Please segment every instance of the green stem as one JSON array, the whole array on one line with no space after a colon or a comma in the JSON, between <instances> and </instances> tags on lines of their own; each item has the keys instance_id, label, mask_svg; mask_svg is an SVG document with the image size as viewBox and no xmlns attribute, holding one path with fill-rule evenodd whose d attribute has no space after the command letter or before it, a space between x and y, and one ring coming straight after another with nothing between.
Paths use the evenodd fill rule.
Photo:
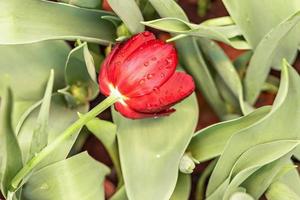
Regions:
<instances>
[{"instance_id":1,"label":"green stem","mask_svg":"<svg viewBox=\"0 0 300 200\"><path fill-rule=\"evenodd\" d=\"M35 156L25 164L25 165L18 173L13 179L11 183L11 191L16 191L23 179L42 161L50 154L64 141L69 138L79 130L89 121L93 119L102 112L120 99L120 97L111 95L87 113L83 115L75 122L70 126L56 138L53 142L48 145L43 149Z\"/></svg>"}]
</instances>

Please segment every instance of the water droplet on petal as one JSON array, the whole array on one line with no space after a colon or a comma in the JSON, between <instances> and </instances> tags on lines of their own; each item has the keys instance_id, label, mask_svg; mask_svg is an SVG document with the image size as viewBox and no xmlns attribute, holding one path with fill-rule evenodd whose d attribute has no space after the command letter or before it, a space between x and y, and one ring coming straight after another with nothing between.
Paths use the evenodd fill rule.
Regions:
<instances>
[{"instance_id":1,"label":"water droplet on petal","mask_svg":"<svg viewBox=\"0 0 300 200\"><path fill-rule=\"evenodd\" d=\"M151 60L154 61L158 59L156 57L152 57Z\"/></svg>"},{"instance_id":2,"label":"water droplet on petal","mask_svg":"<svg viewBox=\"0 0 300 200\"><path fill-rule=\"evenodd\" d=\"M163 74L162 72L160 75L161 78L164 78L165 76L164 72Z\"/></svg>"},{"instance_id":3,"label":"water droplet on petal","mask_svg":"<svg viewBox=\"0 0 300 200\"><path fill-rule=\"evenodd\" d=\"M147 79L151 79L154 75L155 74L148 74L147 77Z\"/></svg>"},{"instance_id":4,"label":"water droplet on petal","mask_svg":"<svg viewBox=\"0 0 300 200\"><path fill-rule=\"evenodd\" d=\"M144 64L145 68L146 67L150 64L149 63L147 60Z\"/></svg>"},{"instance_id":5,"label":"water droplet on petal","mask_svg":"<svg viewBox=\"0 0 300 200\"><path fill-rule=\"evenodd\" d=\"M140 85L143 85L145 82L144 78L143 80L142 78L139 82Z\"/></svg>"}]
</instances>

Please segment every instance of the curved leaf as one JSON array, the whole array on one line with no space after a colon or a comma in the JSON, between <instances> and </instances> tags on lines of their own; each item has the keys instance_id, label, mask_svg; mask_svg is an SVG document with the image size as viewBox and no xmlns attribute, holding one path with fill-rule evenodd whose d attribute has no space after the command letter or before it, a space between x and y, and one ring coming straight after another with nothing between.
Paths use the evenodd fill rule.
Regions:
<instances>
[{"instance_id":1,"label":"curved leaf","mask_svg":"<svg viewBox=\"0 0 300 200\"><path fill-rule=\"evenodd\" d=\"M116 134L117 130L117 129L116 125L110 122L102 120L96 118L94 119L89 121L86 125L86 126L90 132L94 134L102 143L105 147L108 152L116 170L116 172L118 176L118 184L119 186L123 184L123 179L120 164L118 151L117 138Z\"/></svg>"},{"instance_id":2,"label":"curved leaf","mask_svg":"<svg viewBox=\"0 0 300 200\"><path fill-rule=\"evenodd\" d=\"M0 26L0 44L20 44L36 42L46 40L60 39L67 40L73 40L80 39L91 42L105 44L113 42L115 37L115 26L106 20L101 19L102 16L111 14L103 11L85 9L65 4L47 1L27 0L20 1L18 0L11 0L9 1L0 1L0 8L1 17Z\"/></svg>"},{"instance_id":3,"label":"curved leaf","mask_svg":"<svg viewBox=\"0 0 300 200\"><path fill-rule=\"evenodd\" d=\"M300 118L300 113L298 109L300 105L297 105L300 98L300 92L299 88L300 80L298 73L291 67L288 64L285 60L282 72L282 78L280 88L271 112L261 119L247 128L240 131L235 134L226 145L224 150L213 172L208 185L207 195L211 195L215 191L220 190L228 183L228 179L231 170L241 154L256 145L281 140L298 140L300 136L298 131L300 127L298 122Z\"/></svg>"},{"instance_id":4,"label":"curved leaf","mask_svg":"<svg viewBox=\"0 0 300 200\"><path fill-rule=\"evenodd\" d=\"M237 40L236 37L242 35L239 29L236 25L220 26L221 27L215 26L210 26L203 24L196 25L180 19L176 18L162 18L164 19L159 19L142 23L152 28L158 29L164 31L177 34L181 34L183 36L192 36L205 38L220 41L232 46L238 49L248 49L250 48L246 42L241 40Z\"/></svg>"},{"instance_id":5,"label":"curved leaf","mask_svg":"<svg viewBox=\"0 0 300 200\"><path fill-rule=\"evenodd\" d=\"M45 167L42 169L33 173L24 187L22 194L23 198L34 200L66 200L75 199L88 200L95 199L104 200L104 188L103 183L105 176L109 173L109 169L104 165L96 161L92 158L86 153L82 153L70 158Z\"/></svg>"},{"instance_id":6,"label":"curved leaf","mask_svg":"<svg viewBox=\"0 0 300 200\"><path fill-rule=\"evenodd\" d=\"M125 4L124 1L120 0L107 0L109 3L111 7L127 26L131 33L135 34L136 33L141 32L144 30L144 26L139 22L142 22L143 20L143 16L138 6L134 0L127 0Z\"/></svg>"},{"instance_id":7,"label":"curved leaf","mask_svg":"<svg viewBox=\"0 0 300 200\"><path fill-rule=\"evenodd\" d=\"M99 89L96 79L96 73L93 59L90 53L88 48L87 43L82 43L71 51L68 56L65 67L65 78L67 86L66 91L60 89L60 92L66 94L67 99L71 105L78 105L83 103L87 103L98 95Z\"/></svg>"},{"instance_id":8,"label":"curved leaf","mask_svg":"<svg viewBox=\"0 0 300 200\"><path fill-rule=\"evenodd\" d=\"M176 184L178 173L178 167L182 156L192 136L198 120L198 110L197 101L194 94L175 106L177 111L168 117L164 117L155 119L133 120L127 119L123 117L115 111L113 111L113 118L118 128L117 134L121 164L127 194L129 198L133 200L138 199L149 200L154 198L162 200L168 200L172 194Z\"/></svg>"},{"instance_id":9,"label":"curved leaf","mask_svg":"<svg viewBox=\"0 0 300 200\"><path fill-rule=\"evenodd\" d=\"M12 115L11 117L13 106L13 99L12 92L10 88L6 86L4 90L4 94L1 96L0 117L0 139L1 137L0 144L0 187L2 194L6 197L9 189L10 183L13 178L22 167L23 166L22 159L22 154L16 137L12 127Z\"/></svg>"},{"instance_id":10,"label":"curved leaf","mask_svg":"<svg viewBox=\"0 0 300 200\"><path fill-rule=\"evenodd\" d=\"M39 101L43 96L45 87L48 79L49 73L52 68L55 72L55 81L53 90L61 89L65 86L64 75L64 67L70 48L65 42L59 41L48 41L39 43L23 45L8 45L10 46L0 45L0 95L3 89L3 86L6 80L6 76L10 76L10 85L15 94L15 100L20 101Z\"/></svg>"},{"instance_id":11,"label":"curved leaf","mask_svg":"<svg viewBox=\"0 0 300 200\"><path fill-rule=\"evenodd\" d=\"M101 6L101 0L59 0L59 1L73 5L80 7L87 8L100 8Z\"/></svg>"},{"instance_id":12,"label":"curved leaf","mask_svg":"<svg viewBox=\"0 0 300 200\"><path fill-rule=\"evenodd\" d=\"M250 61L244 81L245 89L246 95L245 93L245 98L249 103L253 104L257 99L264 83L265 82L270 71L272 62L277 55L275 53L276 49L280 48L279 45L280 41L285 38L286 35L293 30L293 29L298 23L300 26L300 11L295 14L291 16L286 20L281 23L269 32L261 41L254 52L253 56ZM296 47L300 41L299 39L294 41ZM280 57L281 60L285 57Z\"/></svg>"},{"instance_id":13,"label":"curved leaf","mask_svg":"<svg viewBox=\"0 0 300 200\"><path fill-rule=\"evenodd\" d=\"M176 186L174 191L170 199L171 200L188 200L190 195L191 189L191 176L186 174L180 173L179 174Z\"/></svg>"},{"instance_id":14,"label":"curved leaf","mask_svg":"<svg viewBox=\"0 0 300 200\"><path fill-rule=\"evenodd\" d=\"M77 112L84 113L88 111L88 105L84 105L80 107L74 108L73 109L67 106L65 99L62 95L53 95L51 103L51 109L49 114L48 125L48 143L50 143L63 131L76 120L78 119ZM38 108L40 107L35 107L29 114L21 125L18 133L17 134L20 144L23 156L24 161L27 161L29 158L29 153L32 137L34 131L33 127L35 127L36 122L38 114ZM68 154L77 137L78 134L73 134L75 135L70 138L62 145L54 151L51 155L47 157L39 167L41 167L54 162L59 161L65 158Z\"/></svg>"},{"instance_id":15,"label":"curved leaf","mask_svg":"<svg viewBox=\"0 0 300 200\"><path fill-rule=\"evenodd\" d=\"M198 131L192 139L190 145L189 143L188 149L192 154L194 158L201 162L211 159L218 156L222 154L227 143L234 134L254 124L258 121L264 117L269 113L270 109L269 107L264 107L257 110L250 114L240 118L227 121L212 125L202 130Z\"/></svg>"}]
</instances>

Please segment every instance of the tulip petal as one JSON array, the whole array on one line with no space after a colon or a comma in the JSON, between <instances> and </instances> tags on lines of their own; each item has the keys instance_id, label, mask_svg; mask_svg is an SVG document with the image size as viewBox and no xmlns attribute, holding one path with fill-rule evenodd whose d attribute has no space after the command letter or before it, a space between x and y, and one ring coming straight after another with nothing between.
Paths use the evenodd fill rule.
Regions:
<instances>
[{"instance_id":1,"label":"tulip petal","mask_svg":"<svg viewBox=\"0 0 300 200\"><path fill-rule=\"evenodd\" d=\"M167 116L176 111L174 110L176 109L168 109L158 113L141 113L134 110L129 107L128 105L117 102L116 104L115 102L115 109L125 117L127 118L134 119L152 118L160 117L165 116Z\"/></svg>"},{"instance_id":2,"label":"tulip petal","mask_svg":"<svg viewBox=\"0 0 300 200\"><path fill-rule=\"evenodd\" d=\"M118 74L118 78L116 81L116 86L121 93L129 98L141 96L150 93L154 88L159 87L163 84L174 74L178 60L176 50L171 44L167 44L159 40L152 40L147 42L142 45L128 57L125 61L120 67L123 70Z\"/></svg>"},{"instance_id":3,"label":"tulip petal","mask_svg":"<svg viewBox=\"0 0 300 200\"><path fill-rule=\"evenodd\" d=\"M159 88L155 89L149 94L139 97L127 99L126 103L133 109L140 112L147 113L159 112L167 109L188 96L194 91L195 87L194 82L191 76L183 72L175 72L173 76L165 83Z\"/></svg>"},{"instance_id":4,"label":"tulip petal","mask_svg":"<svg viewBox=\"0 0 300 200\"><path fill-rule=\"evenodd\" d=\"M117 44L112 50L110 54L106 57L102 64L100 71L99 77L98 78L99 86L101 93L107 96L109 96L110 92L109 86L110 84L113 85L113 84L110 80L108 76L108 72L110 67L110 64L114 57L116 56L117 52L119 52L120 48L120 44Z\"/></svg>"},{"instance_id":5,"label":"tulip petal","mask_svg":"<svg viewBox=\"0 0 300 200\"><path fill-rule=\"evenodd\" d=\"M123 71L123 64L126 58L127 58L136 50L142 45L147 42L153 40L155 40L155 35L150 32L147 31L137 34L124 43L122 43L122 46L118 52L118 53L114 58L109 64L110 66L108 72L108 76L110 81L114 83L119 75L124 72Z\"/></svg>"}]
</instances>

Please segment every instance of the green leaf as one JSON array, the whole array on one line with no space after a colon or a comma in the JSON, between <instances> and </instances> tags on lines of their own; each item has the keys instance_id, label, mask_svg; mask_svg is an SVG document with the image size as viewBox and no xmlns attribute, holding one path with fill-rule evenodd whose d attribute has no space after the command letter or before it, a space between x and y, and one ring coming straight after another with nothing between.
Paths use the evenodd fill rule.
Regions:
<instances>
[{"instance_id":1,"label":"green leaf","mask_svg":"<svg viewBox=\"0 0 300 200\"><path fill-rule=\"evenodd\" d=\"M49 41L32 44L22 45L8 45L10 46L0 45L0 94L2 93L4 84L7 81L6 76L10 76L10 84L15 96L15 101L24 101L22 102L31 101L35 102L42 99L44 94L44 90L48 80L50 70L53 69L55 72L55 79L53 91L63 88L65 86L64 75L64 67L70 48L65 42L59 41ZM3 2L9 2L3 0L0 4Z\"/></svg>"},{"instance_id":2,"label":"green leaf","mask_svg":"<svg viewBox=\"0 0 300 200\"><path fill-rule=\"evenodd\" d=\"M269 107L264 107L259 109L258 109L252 113L240 118L227 121L212 125L202 130L198 131L192 139L192 140L188 147L187 151L191 152L194 158L201 162L204 161L209 160L222 154L226 145L232 136L239 131L247 128L251 126L264 117L269 113L270 109Z\"/></svg>"},{"instance_id":3,"label":"green leaf","mask_svg":"<svg viewBox=\"0 0 300 200\"><path fill-rule=\"evenodd\" d=\"M248 103L244 101L243 89L240 77L234 66L230 60L227 56L215 42L207 40L208 39L203 39L198 41L202 50L204 54L218 74L229 89L231 93L232 93L239 103L239 106L243 113L244 114L250 113L253 109Z\"/></svg>"},{"instance_id":4,"label":"green leaf","mask_svg":"<svg viewBox=\"0 0 300 200\"><path fill-rule=\"evenodd\" d=\"M155 119L131 120L123 117L115 111L113 111L113 118L118 128L117 134L121 164L127 194L130 199L135 199L152 200L154 196L156 199L165 200L169 199L175 187L177 179L179 163L192 136L198 121L198 109L196 97L194 94L175 106L177 111L168 117L163 117ZM149 174L155 174L155 176L149 176Z\"/></svg>"},{"instance_id":5,"label":"green leaf","mask_svg":"<svg viewBox=\"0 0 300 200\"><path fill-rule=\"evenodd\" d=\"M234 47L238 49L248 49L250 48L246 42L235 38L241 35L239 28L235 25L221 26L220 27L216 26L210 26L203 24L196 25L183 20L176 18L172 18L171 17L167 18L159 19L142 23L150 27L175 34L181 34L185 36L192 36L199 37L216 40L223 42Z\"/></svg>"},{"instance_id":6,"label":"green leaf","mask_svg":"<svg viewBox=\"0 0 300 200\"><path fill-rule=\"evenodd\" d=\"M30 149L30 157L32 157L46 146L48 142L48 124L51 101L54 78L54 72L55 71L51 70L44 97L41 104L35 127L33 132L31 144Z\"/></svg>"},{"instance_id":7,"label":"green leaf","mask_svg":"<svg viewBox=\"0 0 300 200\"><path fill-rule=\"evenodd\" d=\"M205 191L207 184L207 182L214 168L217 161L218 160L213 160L213 161L209 163L209 165L205 168L198 181L196 187L195 196L195 200L204 200L205 198Z\"/></svg>"},{"instance_id":8,"label":"green leaf","mask_svg":"<svg viewBox=\"0 0 300 200\"><path fill-rule=\"evenodd\" d=\"M300 2L297 0L292 0L287 3L281 0L266 1L256 0L244 0L242 3L238 0L222 0L225 6L233 20L240 28L244 36L251 46L255 49L256 47L267 33L269 32L280 23L295 12L299 11L300 7ZM297 38L296 36L293 37Z\"/></svg>"},{"instance_id":9,"label":"green leaf","mask_svg":"<svg viewBox=\"0 0 300 200\"><path fill-rule=\"evenodd\" d=\"M111 7L115 12L122 20L126 25L130 31L130 32L134 34L135 33L141 32L144 30L144 26L139 22L142 22L143 20L143 16L138 6L135 1L136 0L127 0L125 4L124 1L120 0L108 0L108 2Z\"/></svg>"},{"instance_id":10,"label":"green leaf","mask_svg":"<svg viewBox=\"0 0 300 200\"><path fill-rule=\"evenodd\" d=\"M70 158L45 167L38 171L34 172L24 187L22 194L23 198L34 200L66 200L75 199L88 200L95 199L104 200L104 192L103 183L105 176L109 173L109 169L107 167L91 158L87 153L82 153Z\"/></svg>"},{"instance_id":11,"label":"green leaf","mask_svg":"<svg viewBox=\"0 0 300 200\"><path fill-rule=\"evenodd\" d=\"M278 182L276 182L272 184L266 193L266 196L268 200L299 200L300 198L297 194L286 185L282 183Z\"/></svg>"},{"instance_id":12,"label":"green leaf","mask_svg":"<svg viewBox=\"0 0 300 200\"><path fill-rule=\"evenodd\" d=\"M179 174L176 186L174 191L170 199L171 200L188 200L190 195L191 189L191 176L186 174L180 173Z\"/></svg>"},{"instance_id":13,"label":"green leaf","mask_svg":"<svg viewBox=\"0 0 300 200\"><path fill-rule=\"evenodd\" d=\"M46 40L60 39L67 40L73 40L80 39L91 42L103 44L108 44L114 41L115 35L115 29L113 25L106 20L101 19L102 16L110 14L103 11L85 9L65 4L47 1L25 0L21 1L17 0L11 0L9 1L1 1L0 6L1 19L0 26L0 44L19 44L36 42Z\"/></svg>"},{"instance_id":14,"label":"green leaf","mask_svg":"<svg viewBox=\"0 0 300 200\"><path fill-rule=\"evenodd\" d=\"M22 160L22 156L18 142L12 127L12 117L11 115L13 107L13 98L11 90L9 87L5 87L3 96L1 94L0 118L0 139L1 137L0 144L0 187L2 194L6 197L9 189L10 183L13 178L22 167L23 165Z\"/></svg>"},{"instance_id":15,"label":"green leaf","mask_svg":"<svg viewBox=\"0 0 300 200\"><path fill-rule=\"evenodd\" d=\"M62 132L70 125L78 119L77 112L84 113L88 111L88 105L83 105L79 107L73 108L68 107L65 100L63 96L57 94L52 97L51 106L50 104L51 109L49 114L48 125L48 143L50 143ZM22 152L24 161L27 161L29 158L29 154L32 137L36 123L38 115L38 107L35 107L27 116L24 121L20 126L19 132L17 134L20 145ZM65 143L61 145L49 156L39 165L39 168L53 162L59 161L66 158L77 137L78 134L74 134L74 136L68 139Z\"/></svg>"},{"instance_id":16,"label":"green leaf","mask_svg":"<svg viewBox=\"0 0 300 200\"><path fill-rule=\"evenodd\" d=\"M240 184L244 181L252 174L257 170L263 166L283 157L288 154L293 150L299 145L299 140L281 140L277 141L261 144L254 146L256 147L251 148L241 155L234 165L230 174L231 179L230 183L227 187L224 195L224 199L226 199L238 188ZM263 153L265 155L261 157L256 156Z\"/></svg>"},{"instance_id":17,"label":"green leaf","mask_svg":"<svg viewBox=\"0 0 300 200\"><path fill-rule=\"evenodd\" d=\"M66 3L80 7L87 8L100 8L101 6L101 0L60 0L58 1Z\"/></svg>"},{"instance_id":18,"label":"green leaf","mask_svg":"<svg viewBox=\"0 0 300 200\"><path fill-rule=\"evenodd\" d=\"M86 125L89 131L93 133L102 143L105 147L108 152L116 170L116 172L118 176L119 186L123 183L123 179L120 164L118 150L117 139L116 135L117 129L116 125L110 122L102 120L101 120L97 118L94 119L89 121Z\"/></svg>"},{"instance_id":19,"label":"green leaf","mask_svg":"<svg viewBox=\"0 0 300 200\"><path fill-rule=\"evenodd\" d=\"M213 172L208 185L207 195L211 195L215 191L224 190L228 184L228 178L230 177L230 173L236 162L242 154L251 148L261 144L284 140L299 140L299 125L300 113L298 109L297 109L300 105L297 105L300 98L300 92L299 88L300 80L298 73L285 61L283 64L282 76L280 88L272 109L268 114L247 128L236 131L236 132L227 143L219 160ZM268 158L271 154L264 153L262 158Z\"/></svg>"},{"instance_id":20,"label":"green leaf","mask_svg":"<svg viewBox=\"0 0 300 200\"><path fill-rule=\"evenodd\" d=\"M67 86L67 92L71 94L67 95L71 104L78 105L83 103L87 103L98 95L99 89L96 79L96 73L93 59L90 53L86 42L78 46L71 51L68 56L65 68L65 78ZM64 93L61 89L60 92Z\"/></svg>"},{"instance_id":21,"label":"green leaf","mask_svg":"<svg viewBox=\"0 0 300 200\"><path fill-rule=\"evenodd\" d=\"M255 199L248 194L243 192L237 192L235 193L231 196L229 200L253 200Z\"/></svg>"},{"instance_id":22,"label":"green leaf","mask_svg":"<svg viewBox=\"0 0 300 200\"><path fill-rule=\"evenodd\" d=\"M195 39L193 38L185 38L180 40L176 41L176 45L179 53L181 63L185 70L190 73L193 77L198 88L201 89L202 93L205 97L216 113L220 116L226 115L225 103L222 99L217 89L216 85L210 72L207 66L200 50ZM149 0L149 1L157 11L161 17L168 17L177 18L182 20L187 21L188 19L184 12L181 8L175 1L171 0Z\"/></svg>"},{"instance_id":23,"label":"green leaf","mask_svg":"<svg viewBox=\"0 0 300 200\"><path fill-rule=\"evenodd\" d=\"M284 39L287 34L292 31L295 26L300 23L300 11L295 14L291 16L286 20L281 23L269 32L261 41L254 52L253 56L250 61L245 78L244 85L245 83L245 90L246 94L245 96L246 100L252 104L256 101L258 97L263 85L266 80L269 73L271 69L272 61L278 56L275 52L277 48L281 48L279 45L280 41ZM293 42L297 44L297 40ZM280 57L281 60L285 57Z\"/></svg>"},{"instance_id":24,"label":"green leaf","mask_svg":"<svg viewBox=\"0 0 300 200\"><path fill-rule=\"evenodd\" d=\"M255 199L259 199L271 184L280 171L287 165L287 161L290 160L291 155L289 154L273 162L262 167L254 173L241 185L245 188L246 188L247 192L252 195Z\"/></svg>"},{"instance_id":25,"label":"green leaf","mask_svg":"<svg viewBox=\"0 0 300 200\"><path fill-rule=\"evenodd\" d=\"M179 173L179 174L176 186L171 197L170 196L170 200L188 200L190 194L191 186L191 179L190 175ZM128 198L126 194L126 191L124 186L123 186L109 199L112 200L128 200Z\"/></svg>"}]
</instances>

